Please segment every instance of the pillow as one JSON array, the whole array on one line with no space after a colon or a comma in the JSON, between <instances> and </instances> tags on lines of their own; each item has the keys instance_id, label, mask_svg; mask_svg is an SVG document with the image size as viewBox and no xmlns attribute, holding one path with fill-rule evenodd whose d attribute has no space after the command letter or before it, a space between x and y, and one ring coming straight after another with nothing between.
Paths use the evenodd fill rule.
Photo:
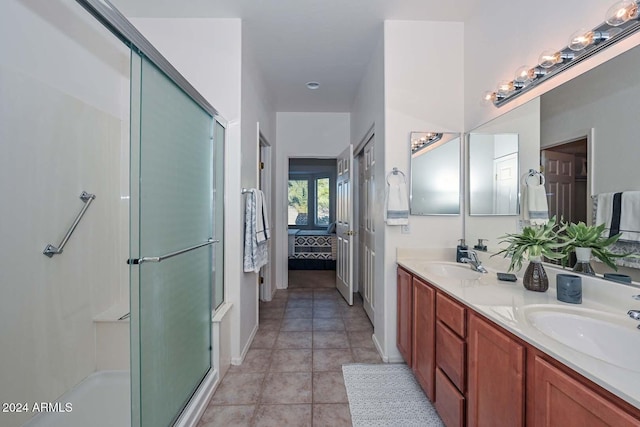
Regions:
<instances>
[{"instance_id":1,"label":"pillow","mask_svg":"<svg viewBox=\"0 0 640 427\"><path fill-rule=\"evenodd\" d=\"M335 233L336 231L336 224L337 223L333 222L327 227L327 233Z\"/></svg>"}]
</instances>

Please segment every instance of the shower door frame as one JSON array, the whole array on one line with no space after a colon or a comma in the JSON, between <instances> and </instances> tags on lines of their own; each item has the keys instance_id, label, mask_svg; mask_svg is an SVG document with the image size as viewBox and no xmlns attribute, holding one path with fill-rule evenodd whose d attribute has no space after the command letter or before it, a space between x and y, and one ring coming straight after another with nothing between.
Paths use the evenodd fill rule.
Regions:
<instances>
[{"instance_id":1,"label":"shower door frame","mask_svg":"<svg viewBox=\"0 0 640 427\"><path fill-rule=\"evenodd\" d=\"M77 0L75 1L109 30L134 52L143 55L159 69L199 106L213 117L215 123L219 123L225 130L225 140L228 123L219 113L128 20L108 0ZM185 426L194 425L203 413L207 403L213 393L213 387L219 379L219 373L214 358L215 351L211 351L211 367L188 403L176 421L174 426ZM139 330L131 324L131 340L139 340ZM214 154L223 153L226 141L214 141L215 144L222 144L222 150L216 151L214 146ZM132 426L136 427L140 423L138 410L138 419L132 417ZM139 384L139 377L136 381L132 374L131 384ZM219 246L213 253L225 253ZM130 301L131 307L140 302L132 300ZM130 201L139 195L130 194ZM218 188L224 189L223 183L219 183ZM212 345L216 345L212 335L211 340ZM131 282L131 288L139 284ZM132 404L132 415L136 413ZM212 282L212 292L216 291ZM132 158L131 161L140 161Z\"/></svg>"}]
</instances>

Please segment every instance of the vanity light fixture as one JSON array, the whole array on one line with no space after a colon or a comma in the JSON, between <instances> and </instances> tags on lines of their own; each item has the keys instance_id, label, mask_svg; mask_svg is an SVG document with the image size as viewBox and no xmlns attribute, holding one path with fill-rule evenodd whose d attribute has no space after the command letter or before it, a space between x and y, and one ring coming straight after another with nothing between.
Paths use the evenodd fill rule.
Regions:
<instances>
[{"instance_id":1,"label":"vanity light fixture","mask_svg":"<svg viewBox=\"0 0 640 427\"><path fill-rule=\"evenodd\" d=\"M612 5L606 13L605 21L591 30L579 30L572 34L566 47L556 51L552 50L546 50L541 53L538 59L538 64L532 67L524 66L517 69L513 80L500 82L496 90L486 92L483 96L484 101L499 107L526 92L546 80L588 58L607 47L623 39L640 30L640 0L621 0Z\"/></svg>"},{"instance_id":2,"label":"vanity light fixture","mask_svg":"<svg viewBox=\"0 0 640 427\"><path fill-rule=\"evenodd\" d=\"M443 137L443 133L429 132L427 133L412 133L413 138L411 140L411 153L413 154L437 142Z\"/></svg>"}]
</instances>

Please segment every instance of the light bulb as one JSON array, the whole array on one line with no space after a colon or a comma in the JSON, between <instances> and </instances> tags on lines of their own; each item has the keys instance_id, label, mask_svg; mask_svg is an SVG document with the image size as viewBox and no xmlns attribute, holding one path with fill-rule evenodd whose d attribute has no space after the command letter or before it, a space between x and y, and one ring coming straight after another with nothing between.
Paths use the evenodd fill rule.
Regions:
<instances>
[{"instance_id":1,"label":"light bulb","mask_svg":"<svg viewBox=\"0 0 640 427\"><path fill-rule=\"evenodd\" d=\"M562 62L561 53L557 51L549 50L544 50L539 57L539 63L540 67L545 68L550 68L559 63Z\"/></svg>"},{"instance_id":2,"label":"light bulb","mask_svg":"<svg viewBox=\"0 0 640 427\"><path fill-rule=\"evenodd\" d=\"M525 85L535 79L536 76L535 71L533 68L527 65L523 65L516 70L514 78L514 82L525 84Z\"/></svg>"},{"instance_id":3,"label":"light bulb","mask_svg":"<svg viewBox=\"0 0 640 427\"><path fill-rule=\"evenodd\" d=\"M617 2L610 7L605 16L606 18L606 23L610 25L615 27L623 24L633 18L637 17L638 13L638 6L635 0L623 0Z\"/></svg>"},{"instance_id":4,"label":"light bulb","mask_svg":"<svg viewBox=\"0 0 640 427\"><path fill-rule=\"evenodd\" d=\"M507 96L512 92L514 91L515 87L513 81L504 81L499 83L497 90L497 95L500 96Z\"/></svg>"},{"instance_id":5,"label":"light bulb","mask_svg":"<svg viewBox=\"0 0 640 427\"><path fill-rule=\"evenodd\" d=\"M497 99L497 93L493 91L486 91L483 96L483 101L486 103L492 103L496 101Z\"/></svg>"},{"instance_id":6,"label":"light bulb","mask_svg":"<svg viewBox=\"0 0 640 427\"><path fill-rule=\"evenodd\" d=\"M574 51L579 51L584 49L588 46L592 44L594 40L594 32L581 29L572 34L569 40L568 48Z\"/></svg>"}]
</instances>

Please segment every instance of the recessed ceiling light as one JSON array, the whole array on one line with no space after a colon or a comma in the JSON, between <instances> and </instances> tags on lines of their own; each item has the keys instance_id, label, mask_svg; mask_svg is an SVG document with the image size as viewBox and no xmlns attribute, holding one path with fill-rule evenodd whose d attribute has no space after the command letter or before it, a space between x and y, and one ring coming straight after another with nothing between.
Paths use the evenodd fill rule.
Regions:
<instances>
[{"instance_id":1,"label":"recessed ceiling light","mask_svg":"<svg viewBox=\"0 0 640 427\"><path fill-rule=\"evenodd\" d=\"M318 89L320 85L320 83L313 81L309 81L311 82L307 82L306 85L307 88L313 90Z\"/></svg>"}]
</instances>

